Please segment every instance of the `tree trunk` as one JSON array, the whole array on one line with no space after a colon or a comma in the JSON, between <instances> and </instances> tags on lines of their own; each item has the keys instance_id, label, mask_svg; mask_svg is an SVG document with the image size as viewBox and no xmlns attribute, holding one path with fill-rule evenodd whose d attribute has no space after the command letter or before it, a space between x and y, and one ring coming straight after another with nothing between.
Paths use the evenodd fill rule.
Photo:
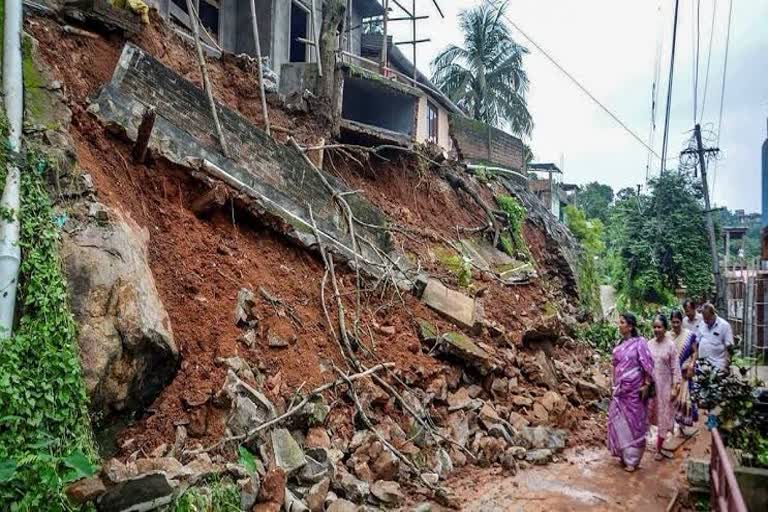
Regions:
<instances>
[{"instance_id":1,"label":"tree trunk","mask_svg":"<svg viewBox=\"0 0 768 512\"><path fill-rule=\"evenodd\" d=\"M317 99L315 110L318 115L328 123L332 136L337 136L340 129L340 99L342 79L341 70L336 67L336 54L339 34L343 29L346 8L344 0L327 0L324 4L323 8L322 25L319 40L319 52L323 75L318 80L315 91Z\"/></svg>"}]
</instances>

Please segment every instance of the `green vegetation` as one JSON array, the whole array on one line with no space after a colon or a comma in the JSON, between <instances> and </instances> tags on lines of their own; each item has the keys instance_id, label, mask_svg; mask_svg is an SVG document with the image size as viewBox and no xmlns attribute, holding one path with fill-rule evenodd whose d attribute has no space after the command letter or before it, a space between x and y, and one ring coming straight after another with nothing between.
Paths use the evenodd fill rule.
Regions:
<instances>
[{"instance_id":1,"label":"green vegetation","mask_svg":"<svg viewBox=\"0 0 768 512\"><path fill-rule=\"evenodd\" d=\"M525 209L516 198L506 195L502 195L495 198L500 210L504 212L507 218L508 229L500 236L501 249L511 257L518 259L522 256L523 259L530 260L529 252L522 234L522 228L526 213Z\"/></svg>"},{"instance_id":2,"label":"green vegetation","mask_svg":"<svg viewBox=\"0 0 768 512\"><path fill-rule=\"evenodd\" d=\"M87 410L87 400L78 359L75 323L68 306L66 287L58 257L59 233L52 221L52 206L44 184L48 168L46 162L33 154L29 154L26 161L17 162L21 170L21 206L20 210L22 258L17 303L19 321L13 336L0 342L2 353L0 360L0 402L2 409L0 436L0 503L14 504L13 511L69 510L70 506L61 491L65 483L94 472L90 462L94 453ZM4 187L8 150L5 146L0 153L0 187Z\"/></svg>"},{"instance_id":3,"label":"green vegetation","mask_svg":"<svg viewBox=\"0 0 768 512\"><path fill-rule=\"evenodd\" d=\"M221 480L209 483L204 487L193 487L179 497L175 502L173 506L174 512L240 512L240 493L237 485L227 480Z\"/></svg>"},{"instance_id":4,"label":"green vegetation","mask_svg":"<svg viewBox=\"0 0 768 512\"><path fill-rule=\"evenodd\" d=\"M436 252L437 259L443 267L444 267L456 278L458 286L462 288L469 288L472 281L472 268L470 260L450 249L441 249Z\"/></svg>"},{"instance_id":5,"label":"green vegetation","mask_svg":"<svg viewBox=\"0 0 768 512\"><path fill-rule=\"evenodd\" d=\"M578 339L586 342L597 351L604 354L610 354L619 337L618 329L615 323L605 322L598 322L589 324L579 330L577 334Z\"/></svg>"},{"instance_id":6,"label":"green vegetation","mask_svg":"<svg viewBox=\"0 0 768 512\"><path fill-rule=\"evenodd\" d=\"M507 5L505 1L495 5L484 3L463 11L459 15L459 23L464 39L463 46L449 45L432 62L434 70L433 82L453 101L474 119L496 127L508 126L513 133L520 135L530 135L534 123L527 108L528 77L523 65L523 56L529 52L526 48L516 43L504 21L504 15Z\"/></svg>"},{"instance_id":7,"label":"green vegetation","mask_svg":"<svg viewBox=\"0 0 768 512\"><path fill-rule=\"evenodd\" d=\"M579 258L578 279L577 283L582 306L588 310L596 313L600 313L600 288L601 280L597 261L604 255L605 247L603 240L603 223L598 219L588 220L583 211L576 206L568 205L565 209L566 222L568 227L579 242L582 248Z\"/></svg>"},{"instance_id":8,"label":"green vegetation","mask_svg":"<svg viewBox=\"0 0 768 512\"><path fill-rule=\"evenodd\" d=\"M701 408L712 411L717 409L716 425L728 447L744 451L744 461L746 465L768 468L768 440L761 432L761 418L753 412L755 383L745 378L750 366L739 366L739 358L734 358L731 365L740 371L721 372L705 363L701 367L701 371L695 375L696 385L691 395Z\"/></svg>"}]
</instances>

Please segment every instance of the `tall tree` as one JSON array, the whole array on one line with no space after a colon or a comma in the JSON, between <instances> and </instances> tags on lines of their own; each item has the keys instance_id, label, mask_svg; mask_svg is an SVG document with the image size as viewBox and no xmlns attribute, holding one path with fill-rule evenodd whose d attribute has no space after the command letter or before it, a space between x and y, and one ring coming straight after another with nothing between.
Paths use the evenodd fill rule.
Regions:
<instances>
[{"instance_id":1,"label":"tall tree","mask_svg":"<svg viewBox=\"0 0 768 512\"><path fill-rule=\"evenodd\" d=\"M623 189L617 195L616 203L611 207L606 228L608 252L612 267L612 281L618 292L623 306L642 310L646 304L664 304L673 301L675 288L685 287L687 295L697 298L709 298L712 285L712 277L707 237L705 228L701 187L687 174L670 171L649 182L649 194L639 194L631 189Z\"/></svg>"},{"instance_id":2,"label":"tall tree","mask_svg":"<svg viewBox=\"0 0 768 512\"><path fill-rule=\"evenodd\" d=\"M523 66L523 57L529 51L514 41L503 19L507 5L505 1L496 6L484 2L459 14L459 25L463 33L464 46L449 45L431 62L434 70L433 79L438 87L473 118L498 127L508 126L510 130L519 135L530 135L533 125L532 119L527 107L526 95L529 84L528 77Z\"/></svg>"},{"instance_id":3,"label":"tall tree","mask_svg":"<svg viewBox=\"0 0 768 512\"><path fill-rule=\"evenodd\" d=\"M610 186L596 182L591 182L581 188L574 196L574 204L581 209L588 219L599 219L603 222L606 222L608 209L614 198L614 192Z\"/></svg>"}]
</instances>

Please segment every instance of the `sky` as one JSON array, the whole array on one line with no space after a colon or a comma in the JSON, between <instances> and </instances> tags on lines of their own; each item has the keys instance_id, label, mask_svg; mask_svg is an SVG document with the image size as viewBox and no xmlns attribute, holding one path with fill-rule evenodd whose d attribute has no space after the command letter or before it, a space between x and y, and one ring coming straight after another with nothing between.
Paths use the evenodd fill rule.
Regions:
<instances>
[{"instance_id":1,"label":"sky","mask_svg":"<svg viewBox=\"0 0 768 512\"><path fill-rule=\"evenodd\" d=\"M647 144L650 138L652 85L658 61L660 72L655 134L651 147L661 155L672 33L674 0L511 0L506 14ZM512 37L531 51L524 61L530 82L528 105L535 124L530 143L536 161L562 163L566 182L581 184L596 180L618 189L645 183L649 151L599 108L514 28ZM714 205L760 211L761 147L767 133L768 96L768 0L734 0L719 146L721 150L719 161L710 165L710 183ZM676 167L679 152L690 138L694 122L694 70L697 17L694 10L699 3L699 49L698 120L710 145L716 145L730 0L679 0L678 28L670 120L667 169ZM416 14L431 16L417 24L417 39L430 38L430 42L418 45L417 62L420 69L430 75L430 60L449 44L463 44L457 18L459 12L484 0L438 0L446 19L441 19L430 0L416 0ZM411 40L411 22L393 22L390 30L396 41ZM650 168L651 176L660 172L660 160L653 156ZM403 14L390 0L394 16ZM401 46L405 54L411 56L411 46ZM401 4L410 9L410 0L400 0ZM709 60L709 80L705 71ZM661 58L656 57L661 43Z\"/></svg>"}]
</instances>

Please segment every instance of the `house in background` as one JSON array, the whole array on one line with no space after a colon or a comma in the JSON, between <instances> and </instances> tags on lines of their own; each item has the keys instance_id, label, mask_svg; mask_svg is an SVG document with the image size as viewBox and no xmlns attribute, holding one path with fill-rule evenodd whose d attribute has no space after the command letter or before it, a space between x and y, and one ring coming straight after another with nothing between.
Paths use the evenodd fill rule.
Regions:
<instances>
[{"instance_id":1,"label":"house in background","mask_svg":"<svg viewBox=\"0 0 768 512\"><path fill-rule=\"evenodd\" d=\"M556 217L562 221L563 219L563 209L566 203L564 202L565 195L562 190L563 180L563 174L560 168L554 163L529 163L528 170L530 175L529 190L534 193L551 212Z\"/></svg>"},{"instance_id":2,"label":"house in background","mask_svg":"<svg viewBox=\"0 0 768 512\"><path fill-rule=\"evenodd\" d=\"M471 120L406 57L391 37L387 38L387 60L382 64L384 37L378 33L366 33L365 27L372 27L385 13L379 0L349 0L345 33L340 37L339 64L343 73L342 91L338 108L342 117L341 134L344 139L363 144L394 144L409 147L415 144L433 144L450 157L455 157L471 169L484 168L509 174L527 187L522 142L518 138L478 121ZM269 58L272 70L279 75L279 91L284 96L300 95L313 90L318 76L317 54L313 43L321 30L322 0L254 0L258 22L261 54ZM250 2L243 0L192 0L204 30L201 34L209 54L231 53L255 55ZM181 36L191 39L191 26L186 0L148 0L173 25Z\"/></svg>"}]
</instances>

